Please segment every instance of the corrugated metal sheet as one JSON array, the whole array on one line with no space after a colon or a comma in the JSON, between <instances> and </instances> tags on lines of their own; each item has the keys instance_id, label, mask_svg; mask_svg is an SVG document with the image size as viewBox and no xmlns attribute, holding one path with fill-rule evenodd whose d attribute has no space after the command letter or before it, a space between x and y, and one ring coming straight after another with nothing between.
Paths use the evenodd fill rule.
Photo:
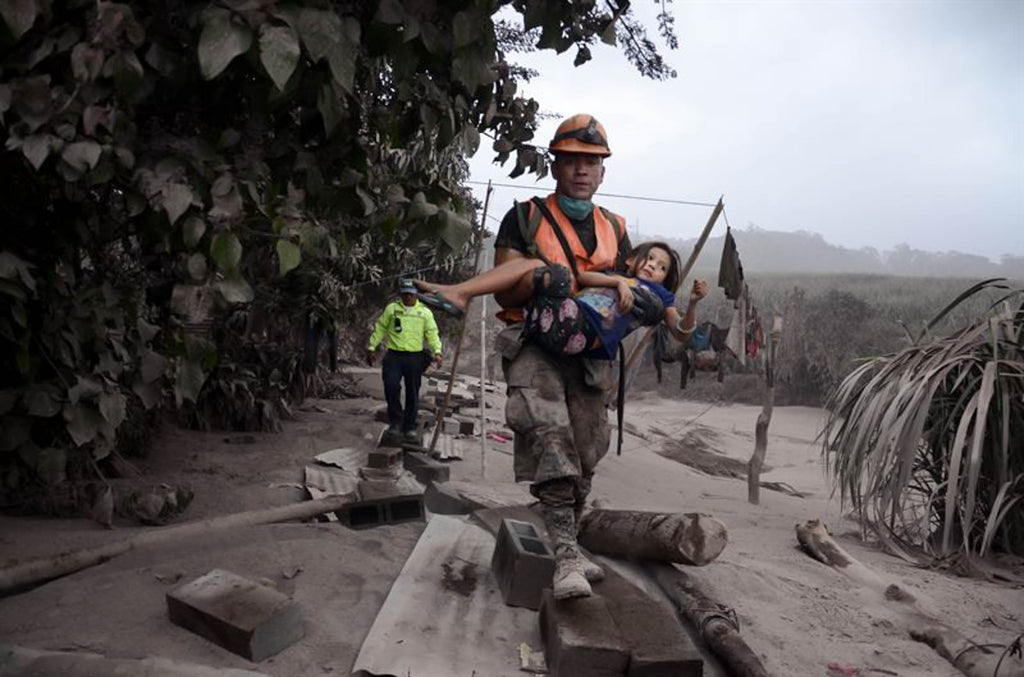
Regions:
<instances>
[{"instance_id":1,"label":"corrugated metal sheet","mask_svg":"<svg viewBox=\"0 0 1024 677\"><path fill-rule=\"evenodd\" d=\"M354 677L522 677L519 667L519 644L525 642L537 650L541 647L537 613L531 610L506 606L491 572L490 563L495 539L481 527L462 518L433 515L391 590L362 646L353 668Z\"/></svg>"}]
</instances>

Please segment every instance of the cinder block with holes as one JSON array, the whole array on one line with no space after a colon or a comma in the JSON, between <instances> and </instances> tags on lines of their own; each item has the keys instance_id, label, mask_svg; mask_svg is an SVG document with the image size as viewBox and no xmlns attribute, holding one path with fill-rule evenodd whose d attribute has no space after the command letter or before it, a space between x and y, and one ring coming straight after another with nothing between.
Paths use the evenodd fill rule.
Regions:
<instances>
[{"instance_id":1,"label":"cinder block with holes","mask_svg":"<svg viewBox=\"0 0 1024 677\"><path fill-rule=\"evenodd\" d=\"M305 635L298 606L292 599L278 591L224 570L214 569L208 573L167 593L166 598L170 621L210 640L222 647L252 661L260 661L283 650Z\"/></svg>"},{"instance_id":2,"label":"cinder block with holes","mask_svg":"<svg viewBox=\"0 0 1024 677\"><path fill-rule=\"evenodd\" d=\"M398 523L424 519L423 488L410 473L406 472L397 479L374 480L364 479L360 481L358 490L360 501L348 507L350 512L353 506L366 508L368 513L370 505L379 505L381 523Z\"/></svg>"},{"instance_id":3,"label":"cinder block with holes","mask_svg":"<svg viewBox=\"0 0 1024 677\"><path fill-rule=\"evenodd\" d=\"M491 563L491 567L506 605L536 609L540 608L543 590L551 585L555 567L554 556L549 546L541 537L534 525L527 522L507 518L502 520L498 533Z\"/></svg>"},{"instance_id":4,"label":"cinder block with holes","mask_svg":"<svg viewBox=\"0 0 1024 677\"><path fill-rule=\"evenodd\" d=\"M335 513L340 523L354 529L362 529L375 527L387 523L387 516L384 503L377 501L356 501L345 506Z\"/></svg>"},{"instance_id":5,"label":"cinder block with holes","mask_svg":"<svg viewBox=\"0 0 1024 677\"><path fill-rule=\"evenodd\" d=\"M550 677L625 677L631 656L629 650L603 599L595 594L589 597L555 601L550 588L544 591L540 612L540 628Z\"/></svg>"}]
</instances>

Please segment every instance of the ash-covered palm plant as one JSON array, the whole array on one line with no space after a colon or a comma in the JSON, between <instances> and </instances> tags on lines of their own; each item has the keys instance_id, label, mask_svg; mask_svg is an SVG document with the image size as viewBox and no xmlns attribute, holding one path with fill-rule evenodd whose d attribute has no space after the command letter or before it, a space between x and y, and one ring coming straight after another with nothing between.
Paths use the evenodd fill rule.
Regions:
<instances>
[{"instance_id":1,"label":"ash-covered palm plant","mask_svg":"<svg viewBox=\"0 0 1024 677\"><path fill-rule=\"evenodd\" d=\"M965 291L926 326L907 348L895 354L872 359L852 372L830 395L827 402L828 418L823 434L823 450L832 480L844 501L850 500L865 526L875 532L891 550L908 559L917 560L916 553L939 558L959 554L982 557L992 551L1024 553L1024 302L1024 289L1011 290L992 305L989 315L946 338L933 338L928 332L962 301L984 290L1009 290L1001 279L983 281Z\"/></svg>"}]
</instances>

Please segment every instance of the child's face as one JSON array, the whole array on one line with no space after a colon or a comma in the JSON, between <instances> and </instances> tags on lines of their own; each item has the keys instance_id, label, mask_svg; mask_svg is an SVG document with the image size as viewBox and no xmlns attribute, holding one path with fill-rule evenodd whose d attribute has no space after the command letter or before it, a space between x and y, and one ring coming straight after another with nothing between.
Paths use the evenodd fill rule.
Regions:
<instances>
[{"instance_id":1,"label":"child's face","mask_svg":"<svg viewBox=\"0 0 1024 677\"><path fill-rule=\"evenodd\" d=\"M645 259L638 262L636 268L636 277L645 281L657 284L663 283L667 276L671 262L669 254L659 247L653 247L648 252Z\"/></svg>"}]
</instances>

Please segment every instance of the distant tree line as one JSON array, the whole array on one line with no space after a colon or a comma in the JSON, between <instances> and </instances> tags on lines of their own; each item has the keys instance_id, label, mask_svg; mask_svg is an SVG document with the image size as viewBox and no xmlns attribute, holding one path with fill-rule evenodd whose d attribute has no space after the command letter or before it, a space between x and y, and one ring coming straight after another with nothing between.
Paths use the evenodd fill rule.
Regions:
<instances>
[{"instance_id":1,"label":"distant tree line","mask_svg":"<svg viewBox=\"0 0 1024 677\"><path fill-rule=\"evenodd\" d=\"M919 277L984 278L1003 277L1024 281L1024 255L1004 254L997 263L982 256L953 251L934 252L915 249L904 243L884 252L871 247L852 249L828 243L820 234L801 230L793 232L775 231L753 227L746 229L733 229L745 271L764 273L854 273ZM695 265L698 270L717 270L724 234L709 239ZM684 254L691 250L696 240L670 240Z\"/></svg>"}]
</instances>

